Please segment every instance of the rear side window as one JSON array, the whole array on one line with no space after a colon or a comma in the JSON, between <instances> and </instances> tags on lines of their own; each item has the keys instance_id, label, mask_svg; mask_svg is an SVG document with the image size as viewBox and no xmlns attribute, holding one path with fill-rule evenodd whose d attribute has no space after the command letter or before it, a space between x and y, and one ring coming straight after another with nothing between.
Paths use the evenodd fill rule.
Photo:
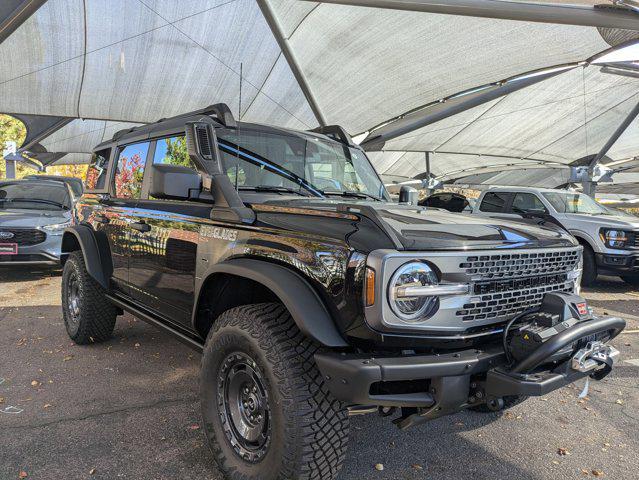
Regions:
<instances>
[{"instance_id":1,"label":"rear side window","mask_svg":"<svg viewBox=\"0 0 639 480\"><path fill-rule=\"evenodd\" d=\"M158 139L157 141L153 160L153 164L162 164L182 166L194 169L195 171L195 166L189 156L187 151L186 140L186 136L177 136L168 138Z\"/></svg>"},{"instance_id":2,"label":"rear side window","mask_svg":"<svg viewBox=\"0 0 639 480\"><path fill-rule=\"evenodd\" d=\"M485 194L480 206L480 211L485 212L492 212L499 213L503 212L505 204L509 194L505 192L489 192Z\"/></svg>"},{"instance_id":3,"label":"rear side window","mask_svg":"<svg viewBox=\"0 0 639 480\"><path fill-rule=\"evenodd\" d=\"M106 184L109 160L110 156L110 148L93 153L87 173L85 185L87 190L97 190L104 189ZM74 187L74 194L76 190Z\"/></svg>"},{"instance_id":4,"label":"rear side window","mask_svg":"<svg viewBox=\"0 0 639 480\"><path fill-rule=\"evenodd\" d=\"M547 213L547 210L544 205L541 201L536 195L529 193L517 193L514 197L513 201L512 208L513 213L525 213L533 211L542 211Z\"/></svg>"},{"instance_id":5,"label":"rear side window","mask_svg":"<svg viewBox=\"0 0 639 480\"><path fill-rule=\"evenodd\" d=\"M115 190L115 196L118 198L126 198L139 199L141 195L145 164L149 148L149 142L145 142L125 146L119 153L114 180Z\"/></svg>"}]
</instances>

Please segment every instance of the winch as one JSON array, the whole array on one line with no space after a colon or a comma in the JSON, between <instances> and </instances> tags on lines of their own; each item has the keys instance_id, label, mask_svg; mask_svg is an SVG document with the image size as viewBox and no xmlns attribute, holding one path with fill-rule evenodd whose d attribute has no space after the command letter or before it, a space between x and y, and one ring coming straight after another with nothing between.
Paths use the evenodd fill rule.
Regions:
<instances>
[{"instance_id":1,"label":"winch","mask_svg":"<svg viewBox=\"0 0 639 480\"><path fill-rule=\"evenodd\" d=\"M594 318L592 312L588 307L586 302L581 296L565 293L549 293L544 296L541 306L537 312L525 314L516 321L516 325L508 328L506 332L505 345L510 358L518 363L528 357L543 344L560 333L569 329L577 324ZM597 340L596 335L590 335L573 343L565 345L548 357L544 363L555 363L567 358L578 349L592 341Z\"/></svg>"},{"instance_id":2,"label":"winch","mask_svg":"<svg viewBox=\"0 0 639 480\"><path fill-rule=\"evenodd\" d=\"M525 313L512 319L504 329L502 340L507 363L488 372L485 383L486 405L500 405L503 397L515 395L536 396L545 394L567 384L588 376L598 381L608 374L619 355L618 350L605 343L618 335L625 326L625 321L617 317L596 317L581 296L565 293L546 293L539 308Z\"/></svg>"}]
</instances>

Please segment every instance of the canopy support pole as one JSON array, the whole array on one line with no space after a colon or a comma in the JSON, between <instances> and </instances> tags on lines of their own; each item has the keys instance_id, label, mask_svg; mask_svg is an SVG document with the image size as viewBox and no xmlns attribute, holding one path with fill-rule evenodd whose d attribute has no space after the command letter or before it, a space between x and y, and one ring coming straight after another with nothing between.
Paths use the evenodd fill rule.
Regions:
<instances>
[{"instance_id":1,"label":"canopy support pole","mask_svg":"<svg viewBox=\"0 0 639 480\"><path fill-rule=\"evenodd\" d=\"M320 126L326 126L327 122L324 116L303 72L284 33L282 26L274 13L268 0L257 0L257 3L261 10L287 62L314 114Z\"/></svg>"},{"instance_id":2,"label":"canopy support pole","mask_svg":"<svg viewBox=\"0 0 639 480\"><path fill-rule=\"evenodd\" d=\"M23 0L17 2L15 7L11 13L5 18L0 18L0 44L7 38L48 0Z\"/></svg>"},{"instance_id":3,"label":"canopy support pole","mask_svg":"<svg viewBox=\"0 0 639 480\"><path fill-rule=\"evenodd\" d=\"M433 13L479 17L542 23L560 24L633 30L639 30L639 14L632 9L619 6L607 5L603 7L580 5L534 3L497 0L322 0L322 3L329 3L345 5Z\"/></svg>"},{"instance_id":4,"label":"canopy support pole","mask_svg":"<svg viewBox=\"0 0 639 480\"><path fill-rule=\"evenodd\" d=\"M15 179L16 177L16 163L15 161L6 159L5 161L6 165L6 178L9 179Z\"/></svg>"},{"instance_id":5,"label":"canopy support pole","mask_svg":"<svg viewBox=\"0 0 639 480\"><path fill-rule=\"evenodd\" d=\"M528 73L514 78L487 85L454 95L441 100L410 111L381 124L381 126L372 129L366 139L361 142L360 146L368 151L382 150L386 142L393 139L412 132L418 129L472 108L483 104L524 88L538 83L573 69L580 65L575 63Z\"/></svg>"},{"instance_id":6,"label":"canopy support pole","mask_svg":"<svg viewBox=\"0 0 639 480\"><path fill-rule=\"evenodd\" d=\"M620 124L610 137L606 143L594 157L589 164L587 178L585 177L582 183L582 187L585 194L593 198L595 197L596 192L597 182L593 179L595 169L600 160L605 156L614 144L627 129L639 114L639 101Z\"/></svg>"}]
</instances>

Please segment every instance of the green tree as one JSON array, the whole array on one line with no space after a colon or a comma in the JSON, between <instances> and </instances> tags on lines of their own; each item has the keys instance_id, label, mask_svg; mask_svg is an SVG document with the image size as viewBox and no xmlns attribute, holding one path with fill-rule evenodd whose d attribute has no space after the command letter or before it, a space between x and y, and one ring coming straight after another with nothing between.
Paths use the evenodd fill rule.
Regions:
<instances>
[{"instance_id":1,"label":"green tree","mask_svg":"<svg viewBox=\"0 0 639 480\"><path fill-rule=\"evenodd\" d=\"M187 152L186 140L186 136L181 136L177 137L164 139L167 145L166 156L163 163L174 165L178 165L193 168L195 168Z\"/></svg>"},{"instance_id":2,"label":"green tree","mask_svg":"<svg viewBox=\"0 0 639 480\"><path fill-rule=\"evenodd\" d=\"M26 136L26 129L23 123L17 119L8 115L0 114L0 155L5 147L5 142L10 141L15 141L18 147L22 144ZM26 175L35 173L36 170L22 163L18 162L16 170L16 176L20 178ZM3 157L0 157L0 178L6 178L6 162Z\"/></svg>"}]
</instances>

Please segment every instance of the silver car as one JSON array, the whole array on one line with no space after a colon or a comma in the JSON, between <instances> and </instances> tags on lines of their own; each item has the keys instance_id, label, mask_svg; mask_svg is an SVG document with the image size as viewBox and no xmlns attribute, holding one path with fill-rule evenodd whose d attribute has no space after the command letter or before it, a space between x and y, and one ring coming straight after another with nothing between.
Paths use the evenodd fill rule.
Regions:
<instances>
[{"instance_id":1,"label":"silver car","mask_svg":"<svg viewBox=\"0 0 639 480\"><path fill-rule=\"evenodd\" d=\"M59 265L62 235L64 231L72 222L72 209L73 196L69 186L65 183L42 180L17 180L0 182L0 266L26 265L30 264Z\"/></svg>"},{"instance_id":2,"label":"silver car","mask_svg":"<svg viewBox=\"0 0 639 480\"><path fill-rule=\"evenodd\" d=\"M615 275L634 286L639 285L639 218L621 211L606 207L584 194L565 190L524 187L495 187L483 192L475 205L473 213L502 217L519 217L544 218L563 227L579 240L584 247L584 259L582 285L591 285L596 279L598 274Z\"/></svg>"}]
</instances>

